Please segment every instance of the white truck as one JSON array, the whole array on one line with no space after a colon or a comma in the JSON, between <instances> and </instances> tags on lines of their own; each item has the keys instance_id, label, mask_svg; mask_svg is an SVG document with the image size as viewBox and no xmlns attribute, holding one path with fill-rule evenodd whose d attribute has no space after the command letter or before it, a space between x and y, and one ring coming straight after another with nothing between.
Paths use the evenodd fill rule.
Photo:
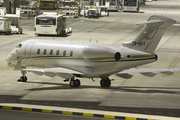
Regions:
<instances>
[{"instance_id":1,"label":"white truck","mask_svg":"<svg viewBox=\"0 0 180 120\"><path fill-rule=\"evenodd\" d=\"M61 35L65 35L69 33L72 33L72 29L70 28L66 28L66 18L63 17L63 15L61 15L55 12L44 12L43 14L36 17L35 18L35 26L34 31L35 29L35 35L57 35L57 36Z\"/></svg>"},{"instance_id":2,"label":"white truck","mask_svg":"<svg viewBox=\"0 0 180 120\"><path fill-rule=\"evenodd\" d=\"M6 14L6 8L4 7L0 7L0 33L6 33L7 35L11 33L18 33L22 34L23 30L20 26L19 20L20 16L21 10L20 8L16 8L16 14Z\"/></svg>"},{"instance_id":3,"label":"white truck","mask_svg":"<svg viewBox=\"0 0 180 120\"><path fill-rule=\"evenodd\" d=\"M0 33L4 33L8 35L9 34L11 33L11 20L8 18L0 17Z\"/></svg>"}]
</instances>

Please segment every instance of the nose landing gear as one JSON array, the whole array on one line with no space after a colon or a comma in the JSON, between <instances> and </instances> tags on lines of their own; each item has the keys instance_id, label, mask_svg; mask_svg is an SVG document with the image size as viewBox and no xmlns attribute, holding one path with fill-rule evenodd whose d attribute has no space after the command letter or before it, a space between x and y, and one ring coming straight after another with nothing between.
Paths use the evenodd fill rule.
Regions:
<instances>
[{"instance_id":1,"label":"nose landing gear","mask_svg":"<svg viewBox=\"0 0 180 120\"><path fill-rule=\"evenodd\" d=\"M27 77L25 76L21 76L20 79L17 80L20 82L26 82L27 81Z\"/></svg>"},{"instance_id":2,"label":"nose landing gear","mask_svg":"<svg viewBox=\"0 0 180 120\"><path fill-rule=\"evenodd\" d=\"M22 75L19 80L18 78L19 83L20 82L26 82L27 80L27 78L25 74L28 72L24 71L21 71Z\"/></svg>"}]
</instances>

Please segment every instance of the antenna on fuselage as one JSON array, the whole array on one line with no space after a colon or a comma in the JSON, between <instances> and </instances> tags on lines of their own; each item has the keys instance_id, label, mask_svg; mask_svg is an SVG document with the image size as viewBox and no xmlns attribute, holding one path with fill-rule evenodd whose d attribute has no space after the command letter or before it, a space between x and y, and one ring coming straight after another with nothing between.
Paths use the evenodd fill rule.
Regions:
<instances>
[{"instance_id":1,"label":"antenna on fuselage","mask_svg":"<svg viewBox=\"0 0 180 120\"><path fill-rule=\"evenodd\" d=\"M89 42L93 41L92 40L91 38Z\"/></svg>"}]
</instances>

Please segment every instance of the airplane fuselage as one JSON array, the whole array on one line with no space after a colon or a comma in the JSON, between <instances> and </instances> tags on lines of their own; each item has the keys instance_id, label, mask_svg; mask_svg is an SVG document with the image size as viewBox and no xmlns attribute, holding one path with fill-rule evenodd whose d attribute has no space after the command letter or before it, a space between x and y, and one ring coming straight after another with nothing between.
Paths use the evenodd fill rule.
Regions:
<instances>
[{"instance_id":1,"label":"airplane fuselage","mask_svg":"<svg viewBox=\"0 0 180 120\"><path fill-rule=\"evenodd\" d=\"M56 68L60 67L62 68L66 68L84 73L84 76L80 76L76 75L78 77L85 77L89 78L100 77L108 77L108 76L124 70L153 62L157 60L157 55L155 54L148 53L127 48L120 46L106 44L86 42L87 43L73 42L69 42L50 40L27 40L18 45L8 56L7 59L8 64L10 67L14 67L17 63L19 57L22 57L22 64L23 68L31 67L46 68Z\"/></svg>"}]
</instances>

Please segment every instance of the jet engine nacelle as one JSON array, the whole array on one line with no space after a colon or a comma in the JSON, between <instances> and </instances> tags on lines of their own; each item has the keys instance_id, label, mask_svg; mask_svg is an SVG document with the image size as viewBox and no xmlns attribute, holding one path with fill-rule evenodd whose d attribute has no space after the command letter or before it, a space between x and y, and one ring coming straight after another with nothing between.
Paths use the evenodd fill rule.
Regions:
<instances>
[{"instance_id":1,"label":"jet engine nacelle","mask_svg":"<svg viewBox=\"0 0 180 120\"><path fill-rule=\"evenodd\" d=\"M110 48L105 46L93 45L88 45L90 46L85 46L83 50L83 56L86 60L93 61L119 61L121 57L121 54Z\"/></svg>"}]
</instances>

